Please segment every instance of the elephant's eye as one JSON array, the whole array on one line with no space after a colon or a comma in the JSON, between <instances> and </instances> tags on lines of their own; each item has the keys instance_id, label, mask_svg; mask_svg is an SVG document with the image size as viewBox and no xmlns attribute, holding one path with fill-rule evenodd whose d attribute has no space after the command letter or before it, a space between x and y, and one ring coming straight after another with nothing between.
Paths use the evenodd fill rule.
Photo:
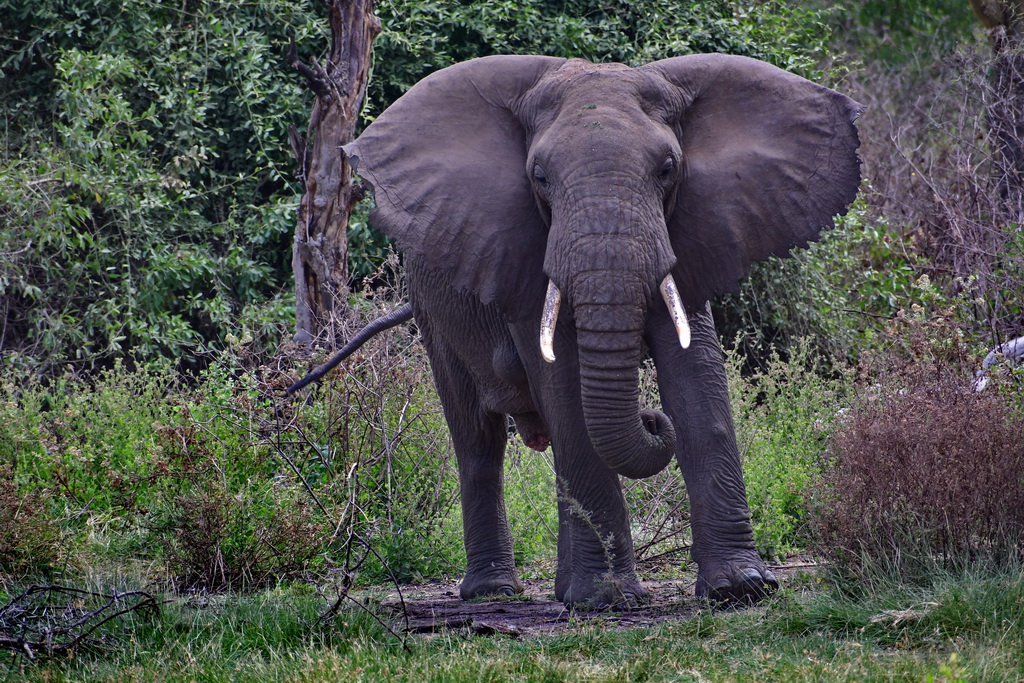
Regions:
<instances>
[{"instance_id":1,"label":"elephant's eye","mask_svg":"<svg viewBox=\"0 0 1024 683\"><path fill-rule=\"evenodd\" d=\"M546 187L549 181L546 173L542 167L539 164L534 166L533 175L535 180L538 185L542 187Z\"/></svg>"},{"instance_id":2,"label":"elephant's eye","mask_svg":"<svg viewBox=\"0 0 1024 683\"><path fill-rule=\"evenodd\" d=\"M674 176L676 168L676 162L673 156L669 156L664 161L659 173L659 177L662 182L669 182Z\"/></svg>"}]
</instances>

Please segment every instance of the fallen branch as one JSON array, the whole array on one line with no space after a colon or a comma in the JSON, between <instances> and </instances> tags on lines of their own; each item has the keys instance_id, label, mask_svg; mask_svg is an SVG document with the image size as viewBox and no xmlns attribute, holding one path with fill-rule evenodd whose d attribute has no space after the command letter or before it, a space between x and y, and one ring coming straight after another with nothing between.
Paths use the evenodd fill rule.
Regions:
<instances>
[{"instance_id":1,"label":"fallen branch","mask_svg":"<svg viewBox=\"0 0 1024 683\"><path fill-rule=\"evenodd\" d=\"M83 646L101 647L107 643L104 639L91 637L99 628L111 621L132 612L141 612L153 617L158 611L159 603L155 597L143 591L105 594L62 586L45 586L33 585L0 608L0 648L25 655L33 661L41 654L47 656L66 655ZM90 601L103 602L90 608L85 607ZM62 602L52 599L54 595L64 597Z\"/></svg>"}]
</instances>

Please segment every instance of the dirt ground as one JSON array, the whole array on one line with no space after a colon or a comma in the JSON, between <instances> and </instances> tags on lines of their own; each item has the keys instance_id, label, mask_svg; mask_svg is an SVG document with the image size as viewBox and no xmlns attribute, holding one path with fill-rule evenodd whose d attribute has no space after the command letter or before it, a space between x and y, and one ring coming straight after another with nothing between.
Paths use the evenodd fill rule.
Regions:
<instances>
[{"instance_id":1,"label":"dirt ground","mask_svg":"<svg viewBox=\"0 0 1024 683\"><path fill-rule=\"evenodd\" d=\"M515 637L526 637L555 633L593 622L605 628L631 628L648 626L667 621L680 621L692 617L703 605L694 597L694 581L691 577L678 580L661 580L643 581L643 585L653 594L651 602L643 606L627 610L584 611L567 609L561 602L555 601L553 580L527 580L525 593L520 597L485 601L463 601L458 598L458 582L441 582L403 586L400 599L397 591L393 591L383 599L383 607L393 615L396 632L423 633L458 632L485 635L503 634ZM784 586L796 574L815 570L815 564L802 558L771 567Z\"/></svg>"}]
</instances>

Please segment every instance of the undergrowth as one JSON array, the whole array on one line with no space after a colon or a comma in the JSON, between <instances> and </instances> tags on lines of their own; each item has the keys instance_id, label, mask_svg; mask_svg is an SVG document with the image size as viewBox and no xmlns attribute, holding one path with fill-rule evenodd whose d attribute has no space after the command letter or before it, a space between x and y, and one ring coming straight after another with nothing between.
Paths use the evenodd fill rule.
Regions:
<instances>
[{"instance_id":1,"label":"undergrowth","mask_svg":"<svg viewBox=\"0 0 1024 683\"><path fill-rule=\"evenodd\" d=\"M65 546L70 566L123 556L150 560L178 588L213 590L253 587L319 572L338 572L364 583L459 575L465 563L457 476L446 425L430 380L424 350L406 330L379 335L307 395L285 400L282 390L319 359L285 355L265 361L238 345L191 381L183 381L169 365L115 366L91 379L69 376L44 387L11 374L0 398L0 457L12 466L14 500L25 501L22 516L36 509ZM806 495L842 394L843 376L823 380L808 349L785 360L774 355L767 371L744 378L736 354L730 356L728 374L758 548L771 560L798 552L808 544ZM531 576L551 572L557 539L557 513L552 456L527 450L512 433L506 453L506 495L517 563ZM674 464L652 479L623 482L638 559L677 571L688 566L689 504L678 468ZM656 404L654 371L650 367L643 373L646 401ZM363 324L360 315L338 323L343 339ZM52 565L48 553L31 554L41 572ZM367 303L366 317L377 317L379 310Z\"/></svg>"},{"instance_id":2,"label":"undergrowth","mask_svg":"<svg viewBox=\"0 0 1024 683\"><path fill-rule=\"evenodd\" d=\"M829 446L827 470L817 487L814 506L822 552L831 557L839 568L859 575L866 565L888 566L894 574L929 574L934 566L999 565L1020 557L1024 549L1024 418L1019 399L1021 377L996 373L983 391L976 391L973 372L980 356L970 348L955 306L946 308L916 307L899 315L888 328L888 351L868 356L863 363L858 397L843 416Z\"/></svg>"},{"instance_id":3,"label":"undergrowth","mask_svg":"<svg viewBox=\"0 0 1024 683\"><path fill-rule=\"evenodd\" d=\"M727 364L738 443L743 461L748 501L758 550L766 559L775 560L806 550L813 538L807 500L822 471L822 454L835 423L835 417L848 397L852 376L842 365L834 364L830 373L824 368L807 343L799 342L793 346L791 356L784 360L773 350L765 368L748 377L742 376L743 357L738 353L729 353Z\"/></svg>"},{"instance_id":4,"label":"undergrowth","mask_svg":"<svg viewBox=\"0 0 1024 683\"><path fill-rule=\"evenodd\" d=\"M109 633L111 649L33 664L6 656L11 672L29 680L399 680L560 680L573 681L748 680L824 681L838 680L1017 680L1024 671L1024 575L1019 564L999 571L935 574L925 586L878 578L866 593L848 593L842 584L811 577L784 591L761 608L742 611L703 610L688 619L628 630L606 628L600 618L576 619L556 634L481 637L456 629L423 636L396 637L362 610L346 609L324 620L322 599L310 591L276 588L248 596L197 596L165 603L156 619L133 615Z\"/></svg>"}]
</instances>

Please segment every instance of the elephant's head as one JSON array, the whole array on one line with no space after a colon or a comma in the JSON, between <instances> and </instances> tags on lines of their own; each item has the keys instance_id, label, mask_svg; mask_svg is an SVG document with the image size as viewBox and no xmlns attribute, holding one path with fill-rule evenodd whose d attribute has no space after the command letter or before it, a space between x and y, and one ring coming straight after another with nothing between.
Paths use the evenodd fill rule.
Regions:
<instances>
[{"instance_id":1,"label":"elephant's head","mask_svg":"<svg viewBox=\"0 0 1024 683\"><path fill-rule=\"evenodd\" d=\"M711 296L734 289L752 262L806 243L852 202L859 184L858 137L853 123L861 107L844 96L757 60L721 55L697 55L664 60L636 68L543 57L489 57L446 68L421 81L374 122L346 151L373 187L377 207L371 217L376 226L395 238L403 250L450 277L456 287L475 292L485 303L497 302L512 321L541 317L541 299L547 291L545 320L536 351L555 363L548 330L557 316L574 321L578 343L582 402L589 435L598 453L612 469L627 476L648 476L665 467L675 447L672 426L663 414L639 409L638 374L648 309L665 291L683 345L686 341L685 319L676 289L686 307L700 306Z\"/></svg>"}]
</instances>

